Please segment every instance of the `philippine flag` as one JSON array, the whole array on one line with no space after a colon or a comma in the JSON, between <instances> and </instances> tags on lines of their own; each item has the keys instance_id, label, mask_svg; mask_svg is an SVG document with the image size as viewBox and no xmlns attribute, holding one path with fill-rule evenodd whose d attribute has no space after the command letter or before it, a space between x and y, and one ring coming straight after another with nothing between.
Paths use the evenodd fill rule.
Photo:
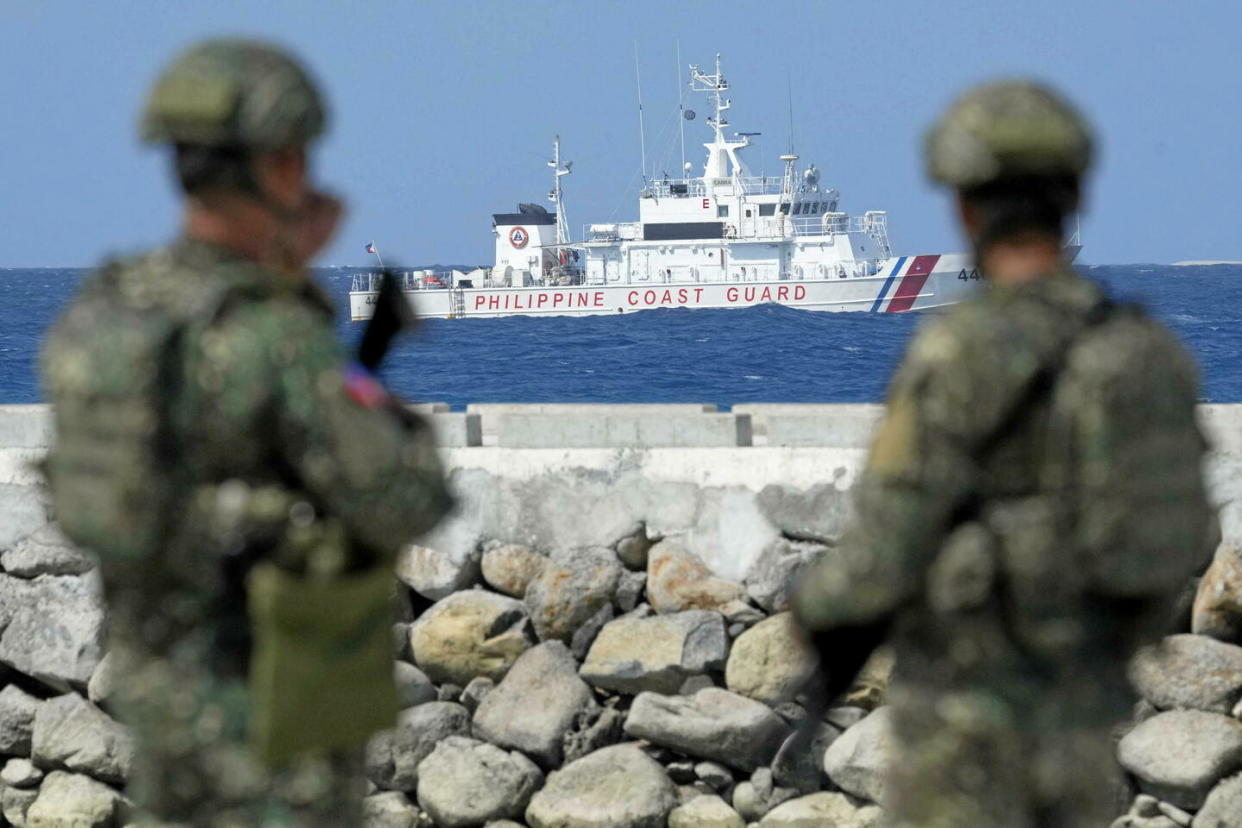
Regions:
<instances>
[{"instance_id":1,"label":"philippine flag","mask_svg":"<svg viewBox=\"0 0 1242 828\"><path fill-rule=\"evenodd\" d=\"M376 252L373 242L368 242L364 251L370 254L375 254Z\"/></svg>"}]
</instances>

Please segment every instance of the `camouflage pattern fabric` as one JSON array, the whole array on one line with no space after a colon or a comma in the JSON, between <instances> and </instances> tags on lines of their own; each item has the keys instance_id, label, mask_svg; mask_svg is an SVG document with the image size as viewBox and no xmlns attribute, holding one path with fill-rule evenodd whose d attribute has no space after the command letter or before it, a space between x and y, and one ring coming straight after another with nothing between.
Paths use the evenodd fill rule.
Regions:
<instances>
[{"instance_id":1,"label":"camouflage pattern fabric","mask_svg":"<svg viewBox=\"0 0 1242 828\"><path fill-rule=\"evenodd\" d=\"M1193 570L1208 540L1209 514L1198 468L1204 446L1193 420L1195 376L1191 360L1152 322L1108 329L1092 359L1115 353L1149 359L1124 369L1133 397L1148 404L1120 417L1076 418L1089 401L1066 398L1062 387L1032 398L1016 421L1009 416L1044 368L1085 332L1102 296L1097 287L1067 269L1018 286L986 285L980 294L927 325L914 339L890 387L886 413L856 489L857 518L838 549L803 578L795 597L795 612L811 631L864 626L891 617L896 660L890 693L896 742L886 804L892 826L999 828L1101 826L1116 814L1110 729L1129 713L1131 698L1124 680L1125 661ZM1145 467L1131 484L1129 504L1150 504L1149 514L1128 516L1142 527L1162 522L1185 548L1160 552L1144 548L1095 550L1074 533L1073 500L1056 487L1067 462L1089 469L1093 444L1105 458L1126 430L1152 412L1163 412L1180 428L1145 436L1155 444L1150 451L1184 487L1163 491L1166 481ZM1053 425L1068 418L1081 427L1089 442L1063 435L1076 451L1063 459L1049 448ZM1141 569L1159 563L1160 578L1137 583L1108 583L1118 569Z\"/></svg>"},{"instance_id":2,"label":"camouflage pattern fabric","mask_svg":"<svg viewBox=\"0 0 1242 828\"><path fill-rule=\"evenodd\" d=\"M350 395L344 379L345 358L332 332L330 305L306 276L267 270L210 245L185 240L119 265L128 284L138 285L150 297L152 313L176 313L177 303L209 290L229 292L229 301L212 317L190 319L182 337L176 381L169 388L172 428L179 451L175 479L184 488L170 533L155 559L104 558L100 563L110 607L110 639L119 661L115 706L122 720L136 728L138 768L132 784L137 803L168 824L219 825L356 824L341 814L358 806L360 756L306 758L272 775L260 768L244 745L249 720L245 684L250 638L243 583L249 566L257 559L270 559L292 572L350 572L390 564L400 546L433 526L451 504L427 423L416 417L398 415L387 401L367 406Z\"/></svg>"}]
</instances>

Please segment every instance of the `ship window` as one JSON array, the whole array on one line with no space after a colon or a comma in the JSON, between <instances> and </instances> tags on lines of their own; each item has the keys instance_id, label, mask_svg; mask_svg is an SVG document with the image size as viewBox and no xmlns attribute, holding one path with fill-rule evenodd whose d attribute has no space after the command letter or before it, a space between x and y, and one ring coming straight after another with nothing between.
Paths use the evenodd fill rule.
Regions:
<instances>
[{"instance_id":1,"label":"ship window","mask_svg":"<svg viewBox=\"0 0 1242 828\"><path fill-rule=\"evenodd\" d=\"M717 216L721 218L728 217L729 215L729 209L728 205L719 205L717 208Z\"/></svg>"},{"instance_id":2,"label":"ship window","mask_svg":"<svg viewBox=\"0 0 1242 828\"><path fill-rule=\"evenodd\" d=\"M752 216L752 212L750 209L746 209L748 210L745 210L745 216L749 218L750 217Z\"/></svg>"},{"instance_id":3,"label":"ship window","mask_svg":"<svg viewBox=\"0 0 1242 828\"><path fill-rule=\"evenodd\" d=\"M790 211L790 203L781 203L780 206L780 212L787 215Z\"/></svg>"},{"instance_id":4,"label":"ship window","mask_svg":"<svg viewBox=\"0 0 1242 828\"><path fill-rule=\"evenodd\" d=\"M803 205L804 204L800 203L795 205L793 209L793 215L802 215Z\"/></svg>"},{"instance_id":5,"label":"ship window","mask_svg":"<svg viewBox=\"0 0 1242 828\"><path fill-rule=\"evenodd\" d=\"M775 214L775 204L759 204L759 217L772 216Z\"/></svg>"}]
</instances>

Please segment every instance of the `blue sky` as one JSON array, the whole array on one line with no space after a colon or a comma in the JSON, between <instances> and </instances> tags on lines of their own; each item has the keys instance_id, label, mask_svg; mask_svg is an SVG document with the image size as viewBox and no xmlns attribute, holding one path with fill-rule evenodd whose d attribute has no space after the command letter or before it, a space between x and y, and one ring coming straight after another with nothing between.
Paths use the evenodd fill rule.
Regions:
<instances>
[{"instance_id":1,"label":"blue sky","mask_svg":"<svg viewBox=\"0 0 1242 828\"><path fill-rule=\"evenodd\" d=\"M1101 163L1090 184L1083 260L1094 263L1166 262L1184 259L1242 259L1237 207L1242 179L1242 75L1237 56L1242 4L1225 0L1039 0L908 0L781 2L630 0L623 2L459 2L243 0L0 0L0 266L87 266L106 254L157 244L176 232L177 205L164 153L138 144L134 126L145 90L156 72L180 47L207 34L236 33L274 37L304 56L332 99L333 124L315 157L317 178L347 199L349 214L322 264L366 264L363 245L373 238L387 258L413 263L491 263L490 214L542 199L550 183L545 162L555 132L575 170L565 181L568 218L575 237L585 222L636 219L639 157L634 50L639 49L650 165L673 172L681 162L677 134L677 45L685 62L709 63L719 50L733 91L732 129L764 132L746 158L754 170L774 174L789 140L787 85L792 88L795 150L819 166L850 212L887 208L894 246L900 254L961 250L943 195L925 182L917 149L927 124L965 86L996 75L1034 75L1059 85L1090 115L1101 141ZM686 127L687 157L701 165L707 130L702 117ZM705 102L687 103L705 116Z\"/></svg>"}]
</instances>

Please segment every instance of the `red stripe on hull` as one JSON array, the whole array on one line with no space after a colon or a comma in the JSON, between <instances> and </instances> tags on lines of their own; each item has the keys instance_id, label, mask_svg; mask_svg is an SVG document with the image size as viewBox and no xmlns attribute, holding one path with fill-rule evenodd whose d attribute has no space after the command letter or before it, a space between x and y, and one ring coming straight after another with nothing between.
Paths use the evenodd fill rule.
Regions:
<instances>
[{"instance_id":1,"label":"red stripe on hull","mask_svg":"<svg viewBox=\"0 0 1242 828\"><path fill-rule=\"evenodd\" d=\"M887 309L888 313L904 312L909 311L941 255L925 255L915 257L902 280Z\"/></svg>"}]
</instances>

